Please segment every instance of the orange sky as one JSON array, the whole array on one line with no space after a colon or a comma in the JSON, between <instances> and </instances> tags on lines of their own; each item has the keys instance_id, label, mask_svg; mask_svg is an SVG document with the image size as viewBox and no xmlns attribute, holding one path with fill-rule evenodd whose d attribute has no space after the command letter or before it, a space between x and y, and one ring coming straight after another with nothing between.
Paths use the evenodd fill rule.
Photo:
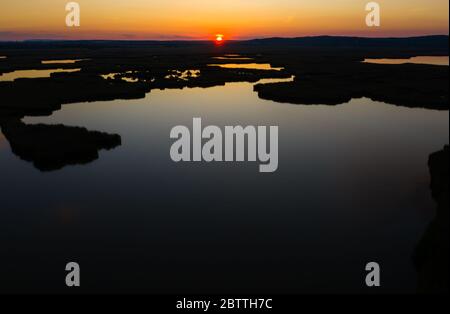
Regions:
<instances>
[{"instance_id":1,"label":"orange sky","mask_svg":"<svg viewBox=\"0 0 450 314\"><path fill-rule=\"evenodd\" d=\"M383 25L379 28L368 28L365 24L365 6L368 0L154 0L78 0L81 7L81 28L67 28L65 24L65 5L68 0L19 0L9 1L3 0L0 6L0 40L17 40L37 38L72 39L161 39L165 40L184 39L212 39L216 33L224 34L227 39L241 39L277 36L288 37L315 35L402 36L437 34L448 34L449 25L448 14L449 4L448 0L378 0L382 10L381 21Z\"/></svg>"}]
</instances>

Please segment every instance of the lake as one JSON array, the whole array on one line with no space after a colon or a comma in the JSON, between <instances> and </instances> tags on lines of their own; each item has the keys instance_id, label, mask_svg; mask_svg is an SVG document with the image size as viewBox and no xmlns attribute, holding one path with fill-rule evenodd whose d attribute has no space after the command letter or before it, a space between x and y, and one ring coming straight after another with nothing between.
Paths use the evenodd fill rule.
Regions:
<instances>
[{"instance_id":1,"label":"lake","mask_svg":"<svg viewBox=\"0 0 450 314\"><path fill-rule=\"evenodd\" d=\"M418 57L414 57L407 59L384 58L378 59L365 59L364 61L365 63L386 64L404 64L408 63L417 64L426 64L433 65L448 66L449 64L449 56L416 56Z\"/></svg>"},{"instance_id":2,"label":"lake","mask_svg":"<svg viewBox=\"0 0 450 314\"><path fill-rule=\"evenodd\" d=\"M374 261L380 263L382 271L382 292L415 292L416 276L411 257L417 244L434 214L435 205L429 189L428 156L449 142L449 112L399 107L362 98L337 106L311 106L284 104L259 99L251 83L230 83L223 86L207 88L153 90L143 99L71 104L49 117L25 118L26 123L64 124L122 135L122 145L110 151L101 151L99 159L87 165L71 166L52 172L41 172L12 153L6 140L0 132L1 205L0 244L3 250L0 291L24 291L53 292L64 287L65 263L79 261L82 271L82 292L190 293L320 293L370 292L365 286L365 264ZM257 163L173 163L170 157L170 130L177 125L192 125L193 117L201 117L205 125L279 125L279 170L272 174L259 173Z\"/></svg>"},{"instance_id":3,"label":"lake","mask_svg":"<svg viewBox=\"0 0 450 314\"><path fill-rule=\"evenodd\" d=\"M44 70L18 70L11 72L0 74L0 82L5 81L14 81L15 79L26 78L48 78L50 77L52 73L65 73L76 72L80 70L80 69L48 69Z\"/></svg>"}]
</instances>

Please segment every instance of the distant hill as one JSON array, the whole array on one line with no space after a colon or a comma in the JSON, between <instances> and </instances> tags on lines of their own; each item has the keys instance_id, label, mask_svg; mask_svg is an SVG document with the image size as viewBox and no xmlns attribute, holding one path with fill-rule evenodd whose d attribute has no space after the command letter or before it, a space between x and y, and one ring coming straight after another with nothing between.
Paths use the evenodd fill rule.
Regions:
<instances>
[{"instance_id":1,"label":"distant hill","mask_svg":"<svg viewBox=\"0 0 450 314\"><path fill-rule=\"evenodd\" d=\"M326 46L349 47L353 46L357 47L386 46L415 46L419 45L440 46L448 46L449 42L449 35L429 35L431 36L407 37L374 38L364 37L332 36L315 36L288 38L280 37L266 38L247 40L239 40L227 41L230 43L239 44L266 45L279 45L302 46ZM175 45L180 44L196 44L213 43L210 41L192 40L194 41L184 40L163 41L159 40L68 40L41 39L34 39L30 40L21 41L9 43L50 43L69 44L112 45L116 44L135 45L139 46L147 44L152 45L170 44Z\"/></svg>"},{"instance_id":2,"label":"distant hill","mask_svg":"<svg viewBox=\"0 0 450 314\"><path fill-rule=\"evenodd\" d=\"M255 45L271 45L296 46L329 47L384 47L391 47L395 46L404 47L416 47L420 46L435 47L444 47L448 48L449 42L449 35L435 35L431 36L412 37L402 38L371 38L361 37L327 36L308 37L288 38L272 38L249 40L244 43Z\"/></svg>"},{"instance_id":3,"label":"distant hill","mask_svg":"<svg viewBox=\"0 0 450 314\"><path fill-rule=\"evenodd\" d=\"M393 57L421 55L448 55L449 39L448 35L426 36L402 38L374 38L360 37L326 36L288 38L271 38L235 41L226 41L224 45L217 47L213 41L159 41L155 40L141 41L99 40L48 40L44 39L16 42L0 42L0 50L7 49L104 49L108 48L121 49L146 49L153 53L217 53L217 51L233 53L254 53L295 51L296 52L316 50L324 52L329 51L361 52L366 56L388 56Z\"/></svg>"}]
</instances>

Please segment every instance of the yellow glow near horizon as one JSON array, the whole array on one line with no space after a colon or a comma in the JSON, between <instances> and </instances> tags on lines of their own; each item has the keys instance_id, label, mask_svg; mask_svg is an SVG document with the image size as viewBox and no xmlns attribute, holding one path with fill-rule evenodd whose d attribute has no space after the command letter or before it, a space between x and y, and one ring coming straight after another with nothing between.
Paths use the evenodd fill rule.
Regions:
<instances>
[{"instance_id":1,"label":"yellow glow near horizon","mask_svg":"<svg viewBox=\"0 0 450 314\"><path fill-rule=\"evenodd\" d=\"M228 39L238 39L279 36L287 37L313 35L401 36L407 36L433 34L448 34L449 23L448 16L449 0L377 0L381 7L381 18L382 24L380 28L368 28L365 24L365 6L368 0L218 0L162 0L77 0L81 7L81 28L66 28L65 21L67 0L15 0L2 3L0 13L0 40L9 40L33 38L85 39L210 39L220 32Z\"/></svg>"}]
</instances>

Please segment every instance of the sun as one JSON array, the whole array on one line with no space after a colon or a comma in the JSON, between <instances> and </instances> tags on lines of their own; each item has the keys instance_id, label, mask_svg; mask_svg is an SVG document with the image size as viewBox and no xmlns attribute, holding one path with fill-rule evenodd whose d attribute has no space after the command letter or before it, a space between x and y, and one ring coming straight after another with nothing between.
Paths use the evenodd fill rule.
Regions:
<instances>
[{"instance_id":1,"label":"sun","mask_svg":"<svg viewBox=\"0 0 450 314\"><path fill-rule=\"evenodd\" d=\"M216 42L219 43L223 42L224 40L224 35L220 34L217 34L216 37Z\"/></svg>"}]
</instances>

